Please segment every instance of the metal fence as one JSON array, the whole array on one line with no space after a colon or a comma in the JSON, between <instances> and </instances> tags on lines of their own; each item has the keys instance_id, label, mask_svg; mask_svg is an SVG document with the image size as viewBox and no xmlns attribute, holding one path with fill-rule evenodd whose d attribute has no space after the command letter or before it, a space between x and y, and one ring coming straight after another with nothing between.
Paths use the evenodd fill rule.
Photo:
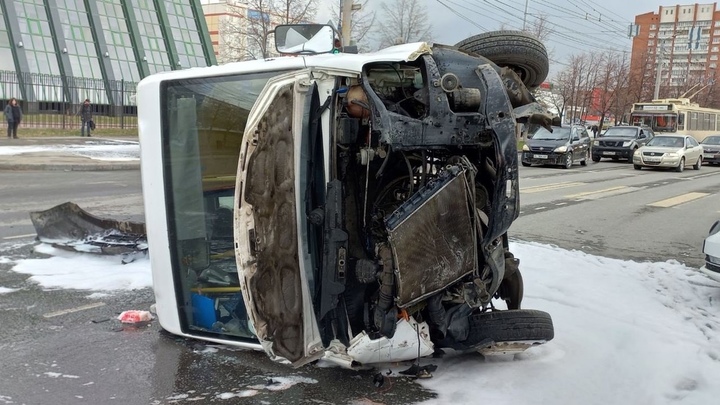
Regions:
<instances>
[{"instance_id":1,"label":"metal fence","mask_svg":"<svg viewBox=\"0 0 720 405\"><path fill-rule=\"evenodd\" d=\"M11 98L16 98L24 114L22 124L23 128L40 128L73 129L80 128L81 122L78 114L85 99L90 99L93 111L93 120L98 128L113 128L128 129L137 128L137 109L135 100L137 83L124 81L107 81L100 79L82 78L9 71L0 71L0 108L4 109Z\"/></svg>"}]
</instances>

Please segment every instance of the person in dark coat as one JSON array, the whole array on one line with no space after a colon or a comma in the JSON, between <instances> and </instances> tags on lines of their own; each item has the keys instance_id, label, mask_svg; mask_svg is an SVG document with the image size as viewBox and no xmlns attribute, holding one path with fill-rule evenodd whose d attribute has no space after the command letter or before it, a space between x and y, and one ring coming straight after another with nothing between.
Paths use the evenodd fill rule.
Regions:
<instances>
[{"instance_id":1,"label":"person in dark coat","mask_svg":"<svg viewBox=\"0 0 720 405\"><path fill-rule=\"evenodd\" d=\"M22 111L15 98L11 98L9 104L5 107L4 111L4 115L6 120L8 124L7 133L8 138L12 138L17 139L17 130L19 126L22 119Z\"/></svg>"},{"instance_id":2,"label":"person in dark coat","mask_svg":"<svg viewBox=\"0 0 720 405\"><path fill-rule=\"evenodd\" d=\"M85 99L83 104L78 114L81 118L82 125L81 126L81 136L84 137L85 135L85 131L87 128L87 136L90 137L92 117L92 108L89 99Z\"/></svg>"}]
</instances>

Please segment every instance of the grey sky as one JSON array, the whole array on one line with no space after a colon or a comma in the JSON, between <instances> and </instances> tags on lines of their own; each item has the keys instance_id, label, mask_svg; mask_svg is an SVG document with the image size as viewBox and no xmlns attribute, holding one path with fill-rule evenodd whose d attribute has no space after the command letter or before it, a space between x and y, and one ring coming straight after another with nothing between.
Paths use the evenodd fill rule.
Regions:
<instances>
[{"instance_id":1,"label":"grey sky","mask_svg":"<svg viewBox=\"0 0 720 405\"><path fill-rule=\"evenodd\" d=\"M535 15L544 14L548 19L552 33L545 44L552 53L551 72L562 70L570 55L593 51L631 51L631 41L627 35L629 25L634 19L635 15L650 12L657 12L659 6L670 6L678 3L649 0L528 0L528 13L527 20L531 21ZM466 37L491 30L522 28L525 0L420 0L426 4L432 21L434 37L437 43L454 44ZM330 11L330 4L339 4L340 0L320 0L322 5L317 20L325 22L329 19L338 20ZM370 0L369 5L378 10L382 0ZM680 4L695 4L688 1Z\"/></svg>"}]
</instances>

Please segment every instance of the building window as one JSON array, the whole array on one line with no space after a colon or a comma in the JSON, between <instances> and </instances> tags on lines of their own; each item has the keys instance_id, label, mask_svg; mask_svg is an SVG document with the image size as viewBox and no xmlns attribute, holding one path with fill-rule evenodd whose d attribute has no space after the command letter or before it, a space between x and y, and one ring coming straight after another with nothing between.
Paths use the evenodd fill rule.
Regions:
<instances>
[{"instance_id":1,"label":"building window","mask_svg":"<svg viewBox=\"0 0 720 405\"><path fill-rule=\"evenodd\" d=\"M188 1L184 0L165 0L166 9L174 42L175 42L178 57L177 66L183 68L203 66L208 66L201 43L200 34L194 16L192 9Z\"/></svg>"},{"instance_id":2,"label":"building window","mask_svg":"<svg viewBox=\"0 0 720 405\"><path fill-rule=\"evenodd\" d=\"M141 79L137 65L137 61L130 36L128 26L120 0L97 0L97 4L100 23L105 36L105 41L107 45L107 52L110 59L114 77L118 80L137 82Z\"/></svg>"},{"instance_id":3,"label":"building window","mask_svg":"<svg viewBox=\"0 0 720 405\"><path fill-rule=\"evenodd\" d=\"M102 72L100 69L98 57L87 14L83 0L56 0L57 10L59 16L67 47L73 76L87 78L102 79Z\"/></svg>"},{"instance_id":4,"label":"building window","mask_svg":"<svg viewBox=\"0 0 720 405\"><path fill-rule=\"evenodd\" d=\"M132 0L133 7L144 50L144 57L151 74L163 71L171 70L166 48L160 27L159 20L152 0Z\"/></svg>"},{"instance_id":5,"label":"building window","mask_svg":"<svg viewBox=\"0 0 720 405\"><path fill-rule=\"evenodd\" d=\"M49 20L42 0L16 0L15 2L22 42L28 59L29 69L31 73L47 74L57 75L61 73L58 64L57 54L53 42L53 36L48 22ZM59 92L47 101L59 101L63 98Z\"/></svg>"},{"instance_id":6,"label":"building window","mask_svg":"<svg viewBox=\"0 0 720 405\"><path fill-rule=\"evenodd\" d=\"M649 40L648 42L648 46L653 46L654 44L654 40Z\"/></svg>"}]
</instances>

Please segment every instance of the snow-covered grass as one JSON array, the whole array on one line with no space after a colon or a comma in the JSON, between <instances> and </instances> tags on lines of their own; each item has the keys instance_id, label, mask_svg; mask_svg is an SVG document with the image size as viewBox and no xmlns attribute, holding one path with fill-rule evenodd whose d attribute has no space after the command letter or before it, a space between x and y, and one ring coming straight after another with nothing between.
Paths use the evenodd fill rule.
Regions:
<instances>
[{"instance_id":1,"label":"snow-covered grass","mask_svg":"<svg viewBox=\"0 0 720 405\"><path fill-rule=\"evenodd\" d=\"M83 144L69 145L49 145L27 146L0 146L0 156L5 156L32 153L48 153L67 154L87 157L93 159L107 161L135 161L139 160L139 143L134 141L87 141Z\"/></svg>"},{"instance_id":2,"label":"snow-covered grass","mask_svg":"<svg viewBox=\"0 0 720 405\"><path fill-rule=\"evenodd\" d=\"M440 398L429 402L440 404L470 404L483 403L506 404L712 404L720 395L720 284L677 262L636 262L611 259L545 245L517 241L510 246L518 259L525 283L524 308L543 310L553 315L555 339L514 356L484 358L479 355L459 355L451 353L443 359L422 359L423 364L433 363L439 366L432 379L420 380L420 384L437 392ZM120 264L119 258L67 252L41 244L35 249L54 256L47 259L17 260L12 270L32 275L30 279L45 288L71 288L100 291L149 287L151 283L149 259L142 259L127 265ZM245 391L222 394L228 397L253 396L259 388L246 386ZM310 381L278 380L284 389L290 383Z\"/></svg>"}]
</instances>

